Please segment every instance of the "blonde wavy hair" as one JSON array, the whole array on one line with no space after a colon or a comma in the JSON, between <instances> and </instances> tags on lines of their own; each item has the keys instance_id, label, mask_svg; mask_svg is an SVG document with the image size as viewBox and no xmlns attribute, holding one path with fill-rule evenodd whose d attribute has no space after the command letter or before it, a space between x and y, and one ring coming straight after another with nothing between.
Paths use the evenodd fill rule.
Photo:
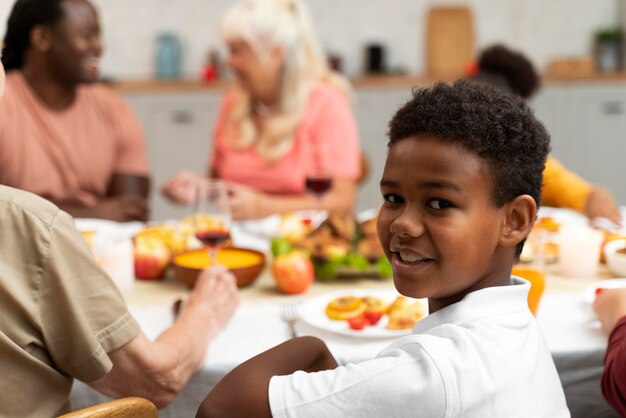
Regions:
<instances>
[{"instance_id":1,"label":"blonde wavy hair","mask_svg":"<svg viewBox=\"0 0 626 418\"><path fill-rule=\"evenodd\" d=\"M295 139L294 135L298 124L305 110L311 86L317 81L326 81L347 94L351 90L347 80L330 69L313 27L308 9L304 3L299 0L244 0L230 8L223 17L220 26L222 36L226 42L242 41L248 44L261 59L267 58L271 49L278 46L284 49L284 62L281 74L278 113L266 118L263 131L259 132L253 121L253 103L249 93L243 89L227 118L227 124L233 128L233 134L229 136L229 144L236 149L243 149L255 145L260 156L269 162L277 161L291 150Z\"/></svg>"}]
</instances>

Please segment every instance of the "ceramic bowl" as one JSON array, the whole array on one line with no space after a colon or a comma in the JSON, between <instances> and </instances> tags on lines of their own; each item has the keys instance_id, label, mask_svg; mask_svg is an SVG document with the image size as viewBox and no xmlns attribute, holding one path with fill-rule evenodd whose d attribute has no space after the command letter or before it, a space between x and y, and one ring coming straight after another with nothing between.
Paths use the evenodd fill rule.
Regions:
<instances>
[{"instance_id":1,"label":"ceramic bowl","mask_svg":"<svg viewBox=\"0 0 626 418\"><path fill-rule=\"evenodd\" d=\"M617 251L626 248L626 239L619 239L608 242L604 247L604 253L606 262L609 269L613 273L618 276L622 277L626 277L626 254Z\"/></svg>"},{"instance_id":2,"label":"ceramic bowl","mask_svg":"<svg viewBox=\"0 0 626 418\"><path fill-rule=\"evenodd\" d=\"M261 252L250 249L231 247L227 247L219 250L217 254L217 262L227 267L236 277L238 287L243 287L251 285L261 273L265 265L265 255ZM210 261L207 249L199 249L181 253L174 256L172 264L174 276L180 281L192 287L201 271L210 265Z\"/></svg>"}]
</instances>

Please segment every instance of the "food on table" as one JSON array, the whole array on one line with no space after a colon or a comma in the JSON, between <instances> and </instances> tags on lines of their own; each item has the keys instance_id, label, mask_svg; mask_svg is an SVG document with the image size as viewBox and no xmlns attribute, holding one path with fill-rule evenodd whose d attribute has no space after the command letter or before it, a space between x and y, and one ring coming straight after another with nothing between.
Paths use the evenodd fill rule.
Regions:
<instances>
[{"instance_id":1,"label":"food on table","mask_svg":"<svg viewBox=\"0 0 626 418\"><path fill-rule=\"evenodd\" d=\"M617 253L621 255L625 255L626 257L626 248L624 248L616 250L616 254Z\"/></svg>"},{"instance_id":2,"label":"food on table","mask_svg":"<svg viewBox=\"0 0 626 418\"><path fill-rule=\"evenodd\" d=\"M272 270L276 284L279 290L288 294L296 294L305 292L314 280L314 269L311 261L309 257L301 252L296 251L277 256L272 263Z\"/></svg>"},{"instance_id":3,"label":"food on table","mask_svg":"<svg viewBox=\"0 0 626 418\"><path fill-rule=\"evenodd\" d=\"M230 269L234 269L246 267L259 264L263 261L263 257L255 252L237 249L225 249L218 253L217 261ZM174 262L179 265L190 268L201 269L207 268L210 264L210 259L206 250L196 250L182 253L174 256Z\"/></svg>"},{"instance_id":4,"label":"food on table","mask_svg":"<svg viewBox=\"0 0 626 418\"><path fill-rule=\"evenodd\" d=\"M291 231L284 227L290 235L272 240L272 251L274 255L284 252L286 248L297 248L309 254L314 264L316 278L327 280L336 278L342 272L360 272L368 270L381 277L390 277L391 269L378 240L376 232L376 219L369 219L359 225L354 216L333 213L315 229L310 229L306 235L299 239L293 239L303 231L292 216L284 215L282 223L293 228Z\"/></svg>"},{"instance_id":5,"label":"food on table","mask_svg":"<svg viewBox=\"0 0 626 418\"><path fill-rule=\"evenodd\" d=\"M384 301L380 298L375 296L364 296L361 298L367 306L367 310L370 311L380 312L384 313L388 311L389 304Z\"/></svg>"},{"instance_id":6,"label":"food on table","mask_svg":"<svg viewBox=\"0 0 626 418\"><path fill-rule=\"evenodd\" d=\"M377 224L377 217L373 217L362 222L360 225L361 230L364 237L376 237L377 235L376 222Z\"/></svg>"},{"instance_id":7,"label":"food on table","mask_svg":"<svg viewBox=\"0 0 626 418\"><path fill-rule=\"evenodd\" d=\"M534 228L538 228L546 231L551 233L555 233L559 231L560 225L561 224L553 219L554 218L548 217L540 217L535 223Z\"/></svg>"},{"instance_id":8,"label":"food on table","mask_svg":"<svg viewBox=\"0 0 626 418\"><path fill-rule=\"evenodd\" d=\"M626 239L626 234L619 232L604 230L600 229L604 236L602 246L601 244L600 259L601 262L606 262L604 249L608 243L613 241L622 239Z\"/></svg>"},{"instance_id":9,"label":"food on table","mask_svg":"<svg viewBox=\"0 0 626 418\"><path fill-rule=\"evenodd\" d=\"M388 319L387 328L393 330L403 330L411 328L416 322L424 317L425 313L423 304L419 301L412 301L403 296L398 296L390 305L380 298L373 296L365 296L359 297L351 295L345 295L331 300L327 305L325 310L326 314L330 319L337 320L347 320L349 328L357 330L361 330L368 326L376 325L384 315L388 315Z\"/></svg>"},{"instance_id":10,"label":"food on table","mask_svg":"<svg viewBox=\"0 0 626 418\"><path fill-rule=\"evenodd\" d=\"M374 262L378 260L382 257L384 257L384 252L379 240L377 236L372 236L370 237L364 237L357 245L358 253L364 256L369 260Z\"/></svg>"},{"instance_id":11,"label":"food on table","mask_svg":"<svg viewBox=\"0 0 626 418\"><path fill-rule=\"evenodd\" d=\"M227 247L220 250L217 254L217 262L226 267L233 273L237 281L237 286L242 287L252 284L262 271L265 265L265 255L261 252L249 249L232 247ZM201 271L211 265L209 254L206 248L202 248L184 252L173 256L173 273L174 277L191 287L195 282Z\"/></svg>"},{"instance_id":12,"label":"food on table","mask_svg":"<svg viewBox=\"0 0 626 418\"><path fill-rule=\"evenodd\" d=\"M149 280L160 279L163 275L170 262L172 253L169 247L164 241L149 235L143 236L139 235L134 238L134 247L133 252L135 276L139 279Z\"/></svg>"},{"instance_id":13,"label":"food on table","mask_svg":"<svg viewBox=\"0 0 626 418\"><path fill-rule=\"evenodd\" d=\"M138 278L142 278L149 279L162 277L166 267L170 264L172 256L188 250L200 247L201 245L194 235L193 220L193 216L186 216L178 224L162 223L149 225L142 229L133 237L135 266L135 273Z\"/></svg>"},{"instance_id":14,"label":"food on table","mask_svg":"<svg viewBox=\"0 0 626 418\"><path fill-rule=\"evenodd\" d=\"M297 242L305 238L313 229L311 219L302 217L293 213L281 214L279 230L280 236L282 237L291 243Z\"/></svg>"},{"instance_id":15,"label":"food on table","mask_svg":"<svg viewBox=\"0 0 626 418\"><path fill-rule=\"evenodd\" d=\"M418 301L409 301L405 296L398 296L390 306L388 312L389 320L387 326L388 329L397 330L402 330L412 328L417 321L423 318L425 313L423 304Z\"/></svg>"},{"instance_id":16,"label":"food on table","mask_svg":"<svg viewBox=\"0 0 626 418\"><path fill-rule=\"evenodd\" d=\"M367 305L362 298L348 295L348 296L339 297L332 300L326 305L326 315L330 318L336 320L345 320L358 317L364 312L367 307Z\"/></svg>"},{"instance_id":17,"label":"food on table","mask_svg":"<svg viewBox=\"0 0 626 418\"><path fill-rule=\"evenodd\" d=\"M93 240L96 233L95 231L80 231L81 234L90 248L93 246Z\"/></svg>"}]
</instances>

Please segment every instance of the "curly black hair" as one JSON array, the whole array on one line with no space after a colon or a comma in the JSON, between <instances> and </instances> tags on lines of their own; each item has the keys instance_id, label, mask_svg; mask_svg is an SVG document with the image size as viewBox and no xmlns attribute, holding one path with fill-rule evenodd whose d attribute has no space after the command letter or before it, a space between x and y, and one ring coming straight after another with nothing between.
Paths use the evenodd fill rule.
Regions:
<instances>
[{"instance_id":1,"label":"curly black hair","mask_svg":"<svg viewBox=\"0 0 626 418\"><path fill-rule=\"evenodd\" d=\"M21 69L24 63L24 54L30 45L30 32L37 25L52 26L58 22L63 16L62 4L64 0L17 0L13 7L7 22L7 29L4 38L4 43L2 57L2 62L6 70Z\"/></svg>"},{"instance_id":2,"label":"curly black hair","mask_svg":"<svg viewBox=\"0 0 626 418\"><path fill-rule=\"evenodd\" d=\"M400 140L425 134L433 135L443 141L460 145L483 160L492 176L494 188L492 197L495 207L501 207L507 202L521 195L531 195L539 207L544 166L550 147L550 137L542 123L536 119L532 111L521 98L485 84L466 80L460 80L451 85L440 82L430 87L413 89L413 98L396 112L389 123L389 147ZM518 245L517 254L521 252L523 242Z\"/></svg>"},{"instance_id":3,"label":"curly black hair","mask_svg":"<svg viewBox=\"0 0 626 418\"><path fill-rule=\"evenodd\" d=\"M503 45L497 44L483 50L478 59L478 74L473 78L480 81L485 81L497 87L504 87L526 99L539 89L540 85L540 78L538 73L529 59L521 53L510 49Z\"/></svg>"}]
</instances>

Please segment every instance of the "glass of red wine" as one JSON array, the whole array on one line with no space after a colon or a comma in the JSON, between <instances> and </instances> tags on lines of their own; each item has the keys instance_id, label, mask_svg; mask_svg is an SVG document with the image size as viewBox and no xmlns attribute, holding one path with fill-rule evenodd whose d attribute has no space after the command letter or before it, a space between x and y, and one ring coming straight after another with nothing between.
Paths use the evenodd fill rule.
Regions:
<instances>
[{"instance_id":1,"label":"glass of red wine","mask_svg":"<svg viewBox=\"0 0 626 418\"><path fill-rule=\"evenodd\" d=\"M332 186L332 179L328 169L324 151L322 145L317 145L312 150L312 154L307 169L305 184L306 190L317 198L319 204L324 193L326 193Z\"/></svg>"},{"instance_id":2,"label":"glass of red wine","mask_svg":"<svg viewBox=\"0 0 626 418\"><path fill-rule=\"evenodd\" d=\"M198 183L196 191L194 209L194 228L195 236L208 248L210 261L210 265L215 265L217 262L217 253L219 245L228 239L230 235L231 216L228 189L227 185L224 181L213 179L207 179Z\"/></svg>"}]
</instances>

